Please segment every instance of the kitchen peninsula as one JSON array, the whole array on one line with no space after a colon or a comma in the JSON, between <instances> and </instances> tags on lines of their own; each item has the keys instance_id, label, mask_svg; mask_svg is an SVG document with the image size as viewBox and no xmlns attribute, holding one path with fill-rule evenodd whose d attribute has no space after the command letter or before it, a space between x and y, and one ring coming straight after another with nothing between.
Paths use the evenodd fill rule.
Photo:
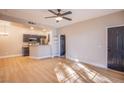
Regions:
<instances>
[{"instance_id":1,"label":"kitchen peninsula","mask_svg":"<svg viewBox=\"0 0 124 93\"><path fill-rule=\"evenodd\" d=\"M51 45L37 45L39 46L35 45L37 46L30 46L29 51L30 49L30 57L32 58L39 59L44 58L48 58L52 56L52 52Z\"/></svg>"}]
</instances>

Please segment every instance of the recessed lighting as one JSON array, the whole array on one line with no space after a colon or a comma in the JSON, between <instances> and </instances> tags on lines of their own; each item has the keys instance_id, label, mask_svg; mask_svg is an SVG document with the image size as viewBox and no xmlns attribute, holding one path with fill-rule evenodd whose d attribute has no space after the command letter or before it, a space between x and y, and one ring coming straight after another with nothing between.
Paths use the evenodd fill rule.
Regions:
<instances>
[{"instance_id":1,"label":"recessed lighting","mask_svg":"<svg viewBox=\"0 0 124 93\"><path fill-rule=\"evenodd\" d=\"M33 28L35 27L30 27L31 30L35 29Z\"/></svg>"}]
</instances>

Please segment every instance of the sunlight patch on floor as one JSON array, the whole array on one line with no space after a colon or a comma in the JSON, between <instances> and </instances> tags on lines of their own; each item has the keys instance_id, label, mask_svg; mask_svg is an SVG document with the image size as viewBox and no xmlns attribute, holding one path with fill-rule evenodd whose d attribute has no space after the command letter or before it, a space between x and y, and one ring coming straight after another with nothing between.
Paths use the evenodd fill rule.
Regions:
<instances>
[{"instance_id":1,"label":"sunlight patch on floor","mask_svg":"<svg viewBox=\"0 0 124 93\"><path fill-rule=\"evenodd\" d=\"M88 68L82 64L81 63L77 63L78 67L82 70L81 71L85 72L85 73L88 77L90 79L95 82L99 82L100 81L102 83L107 82L111 83L112 81L108 78L95 71Z\"/></svg>"},{"instance_id":2,"label":"sunlight patch on floor","mask_svg":"<svg viewBox=\"0 0 124 93\"><path fill-rule=\"evenodd\" d=\"M78 62L67 64L69 63L59 62L55 69L54 69L59 82L73 83L76 82L74 83L85 82L90 82L88 81L92 82L103 83L112 82L110 79L102 75L94 70L90 69L84 65Z\"/></svg>"}]
</instances>

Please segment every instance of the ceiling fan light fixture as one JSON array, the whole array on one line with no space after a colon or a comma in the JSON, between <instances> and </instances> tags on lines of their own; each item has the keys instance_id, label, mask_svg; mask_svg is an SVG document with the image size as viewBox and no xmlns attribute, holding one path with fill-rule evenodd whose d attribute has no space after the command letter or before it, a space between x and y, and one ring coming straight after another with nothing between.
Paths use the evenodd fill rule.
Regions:
<instances>
[{"instance_id":1,"label":"ceiling fan light fixture","mask_svg":"<svg viewBox=\"0 0 124 93\"><path fill-rule=\"evenodd\" d=\"M64 18L60 17L57 17L55 19L58 21L60 21Z\"/></svg>"},{"instance_id":2,"label":"ceiling fan light fixture","mask_svg":"<svg viewBox=\"0 0 124 93\"><path fill-rule=\"evenodd\" d=\"M65 16L68 15L72 14L72 12L70 11L65 12L61 12L62 10L61 9L57 9L57 11L51 10L47 10L51 13L55 15L53 16L49 16L44 18L55 18L56 22L57 23L64 19L65 20L72 21L72 19Z\"/></svg>"}]
</instances>

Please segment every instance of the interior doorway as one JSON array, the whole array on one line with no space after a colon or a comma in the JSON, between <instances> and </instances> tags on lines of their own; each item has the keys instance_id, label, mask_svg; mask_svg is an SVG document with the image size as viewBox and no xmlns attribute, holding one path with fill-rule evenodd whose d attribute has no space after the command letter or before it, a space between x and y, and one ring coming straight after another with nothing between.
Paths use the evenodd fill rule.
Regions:
<instances>
[{"instance_id":1,"label":"interior doorway","mask_svg":"<svg viewBox=\"0 0 124 93\"><path fill-rule=\"evenodd\" d=\"M66 39L65 35L60 35L60 56L64 56L65 58L66 50Z\"/></svg>"}]
</instances>

